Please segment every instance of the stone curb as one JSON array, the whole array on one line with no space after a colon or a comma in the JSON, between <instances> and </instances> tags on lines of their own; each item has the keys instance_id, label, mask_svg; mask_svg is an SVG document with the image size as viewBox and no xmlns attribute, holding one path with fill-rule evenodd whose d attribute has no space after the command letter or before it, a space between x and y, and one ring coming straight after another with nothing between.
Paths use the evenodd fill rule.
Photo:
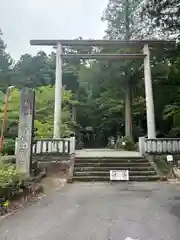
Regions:
<instances>
[{"instance_id":1,"label":"stone curb","mask_svg":"<svg viewBox=\"0 0 180 240\"><path fill-rule=\"evenodd\" d=\"M180 179L180 169L176 167L173 167L172 172L173 170L173 174L174 174L176 178Z\"/></svg>"}]
</instances>

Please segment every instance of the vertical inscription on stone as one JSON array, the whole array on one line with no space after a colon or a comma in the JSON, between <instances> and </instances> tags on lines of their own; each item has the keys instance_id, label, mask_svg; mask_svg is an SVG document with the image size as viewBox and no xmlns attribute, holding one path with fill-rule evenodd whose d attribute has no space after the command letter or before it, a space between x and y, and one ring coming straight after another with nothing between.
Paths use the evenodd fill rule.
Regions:
<instances>
[{"instance_id":1,"label":"vertical inscription on stone","mask_svg":"<svg viewBox=\"0 0 180 240\"><path fill-rule=\"evenodd\" d=\"M16 165L17 169L24 173L28 175L30 174L30 169L32 141L32 133L33 121L34 101L34 93L33 89L23 88L21 92L20 107L19 127L18 134L18 140L16 158Z\"/></svg>"}]
</instances>

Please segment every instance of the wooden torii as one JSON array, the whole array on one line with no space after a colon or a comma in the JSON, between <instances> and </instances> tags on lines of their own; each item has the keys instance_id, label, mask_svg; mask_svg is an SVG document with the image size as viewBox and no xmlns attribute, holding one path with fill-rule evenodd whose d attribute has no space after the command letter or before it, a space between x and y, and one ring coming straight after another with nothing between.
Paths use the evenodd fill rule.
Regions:
<instances>
[{"instance_id":1,"label":"wooden torii","mask_svg":"<svg viewBox=\"0 0 180 240\"><path fill-rule=\"evenodd\" d=\"M144 60L144 74L145 92L146 102L147 124L147 134L149 139L153 139L156 138L154 107L153 94L151 73L150 54L150 49L157 49L163 51L164 49L175 48L176 41L154 40L90 40L66 40L61 39L57 40L31 40L30 43L32 45L49 46L56 46L56 67L55 90L55 96L54 119L54 131L53 138L60 138L61 113L62 105L61 93L62 85L62 60L65 60L75 58L83 59L110 60ZM65 46L81 46L104 47L110 47L134 49L138 50L138 53L125 53L119 54L115 53L109 54L96 53L88 54L64 54L62 48ZM125 99L125 135L132 137L132 130L131 103L130 94Z\"/></svg>"}]
</instances>

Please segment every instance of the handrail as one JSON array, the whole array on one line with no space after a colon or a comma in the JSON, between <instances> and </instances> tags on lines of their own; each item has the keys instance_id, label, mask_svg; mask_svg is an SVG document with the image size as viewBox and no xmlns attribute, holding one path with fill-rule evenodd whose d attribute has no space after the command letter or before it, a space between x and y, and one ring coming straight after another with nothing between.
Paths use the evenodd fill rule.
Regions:
<instances>
[{"instance_id":1,"label":"handrail","mask_svg":"<svg viewBox=\"0 0 180 240\"><path fill-rule=\"evenodd\" d=\"M35 141L37 142L33 144L32 150L32 154L37 154L50 153L67 154L73 154L75 150L75 137L71 137L69 138L51 139L40 139ZM15 153L17 152L17 148L18 144L17 145L18 139L16 139L15 149Z\"/></svg>"},{"instance_id":2,"label":"handrail","mask_svg":"<svg viewBox=\"0 0 180 240\"><path fill-rule=\"evenodd\" d=\"M151 154L180 154L180 138L164 138L148 139L144 137L140 137L139 140L139 150L141 154L146 154L144 153Z\"/></svg>"}]
</instances>

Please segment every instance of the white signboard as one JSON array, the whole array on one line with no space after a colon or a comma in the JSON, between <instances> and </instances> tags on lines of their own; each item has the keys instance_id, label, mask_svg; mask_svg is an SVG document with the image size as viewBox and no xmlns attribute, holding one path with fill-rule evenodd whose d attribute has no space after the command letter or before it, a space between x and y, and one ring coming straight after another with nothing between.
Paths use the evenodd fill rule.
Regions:
<instances>
[{"instance_id":1,"label":"white signboard","mask_svg":"<svg viewBox=\"0 0 180 240\"><path fill-rule=\"evenodd\" d=\"M171 155L167 155L167 160L168 162L172 162L173 160L173 156Z\"/></svg>"},{"instance_id":2,"label":"white signboard","mask_svg":"<svg viewBox=\"0 0 180 240\"><path fill-rule=\"evenodd\" d=\"M125 240L138 240L140 239L129 238L131 237L126 237Z\"/></svg>"},{"instance_id":3,"label":"white signboard","mask_svg":"<svg viewBox=\"0 0 180 240\"><path fill-rule=\"evenodd\" d=\"M136 239L128 237L124 239L127 240L138 240L140 239Z\"/></svg>"},{"instance_id":4,"label":"white signboard","mask_svg":"<svg viewBox=\"0 0 180 240\"><path fill-rule=\"evenodd\" d=\"M110 180L113 180L111 181L115 180L118 181L116 180L121 181L128 181L129 179L129 170L110 170Z\"/></svg>"}]
</instances>

